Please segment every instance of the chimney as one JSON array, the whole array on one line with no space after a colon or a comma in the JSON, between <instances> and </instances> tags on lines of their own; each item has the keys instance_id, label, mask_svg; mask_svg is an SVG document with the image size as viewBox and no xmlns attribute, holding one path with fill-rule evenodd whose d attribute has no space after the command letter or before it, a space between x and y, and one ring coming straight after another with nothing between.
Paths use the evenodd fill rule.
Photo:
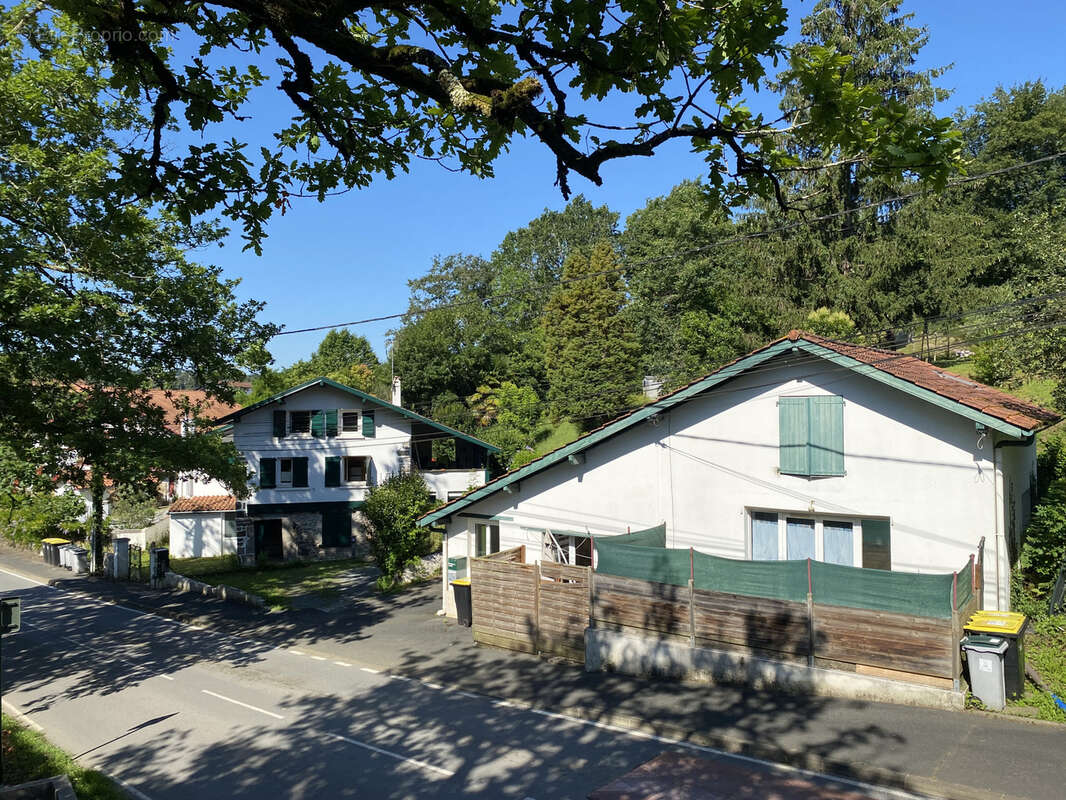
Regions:
<instances>
[{"instance_id":1,"label":"chimney","mask_svg":"<svg viewBox=\"0 0 1066 800\"><path fill-rule=\"evenodd\" d=\"M402 407L401 380L398 376L394 376L392 382L392 397L391 401L393 405Z\"/></svg>"}]
</instances>

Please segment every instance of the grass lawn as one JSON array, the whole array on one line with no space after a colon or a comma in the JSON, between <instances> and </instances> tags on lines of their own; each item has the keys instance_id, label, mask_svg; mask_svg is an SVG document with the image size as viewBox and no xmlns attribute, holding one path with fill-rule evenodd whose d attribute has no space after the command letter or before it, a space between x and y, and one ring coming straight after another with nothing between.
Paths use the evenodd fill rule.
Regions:
<instances>
[{"instance_id":1,"label":"grass lawn","mask_svg":"<svg viewBox=\"0 0 1066 800\"><path fill-rule=\"evenodd\" d=\"M209 583L224 584L262 596L270 608L290 608L294 598L301 595L314 594L324 599L338 596L342 582L353 569L366 566L367 562L356 558L332 561L307 562L294 564L267 565L255 568L201 573ZM175 571L185 575L181 570L175 567Z\"/></svg>"},{"instance_id":2,"label":"grass lawn","mask_svg":"<svg viewBox=\"0 0 1066 800\"><path fill-rule=\"evenodd\" d=\"M6 784L14 785L63 774L69 777L79 800L128 800L127 795L114 783L102 773L81 767L67 754L47 741L42 734L23 726L5 713L2 717L2 737L0 741L3 763L3 779Z\"/></svg>"},{"instance_id":3,"label":"grass lawn","mask_svg":"<svg viewBox=\"0 0 1066 800\"><path fill-rule=\"evenodd\" d=\"M1027 662L1038 671L1049 688L1059 697L1066 701L1066 613L1033 621L1025 641ZM1024 705L1039 709L1041 719L1066 723L1066 713L1055 704L1051 697L1027 681L1025 696L1016 701L1011 701L1013 705Z\"/></svg>"},{"instance_id":4,"label":"grass lawn","mask_svg":"<svg viewBox=\"0 0 1066 800\"><path fill-rule=\"evenodd\" d=\"M576 440L581 435L581 431L575 423L565 420L556 425L548 426L537 433L535 448L536 458Z\"/></svg>"}]
</instances>

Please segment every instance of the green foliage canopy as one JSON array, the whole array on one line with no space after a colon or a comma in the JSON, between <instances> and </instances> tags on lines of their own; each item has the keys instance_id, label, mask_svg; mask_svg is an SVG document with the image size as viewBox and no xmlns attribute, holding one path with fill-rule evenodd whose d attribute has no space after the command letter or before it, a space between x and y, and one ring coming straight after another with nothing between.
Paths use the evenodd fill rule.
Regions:
<instances>
[{"instance_id":1,"label":"green foliage canopy","mask_svg":"<svg viewBox=\"0 0 1066 800\"><path fill-rule=\"evenodd\" d=\"M707 157L709 185L728 202L744 202L753 196L784 198L781 175L797 163L783 142L799 135L847 158L860 158L896 174L908 173L942 183L954 168L958 149L947 120L915 115L907 104L855 79L851 57L829 44L788 50L784 43L787 13L781 0L741 0L720 5L672 0L616 6L573 0L468 3L451 0L416 3L249 3L242 0L128 0L55 0L54 5L105 46L114 90L129 99L148 98L148 144L132 144L121 154L128 182L137 193L169 202L188 218L218 208L243 225L250 245L258 248L268 216L300 192L321 198L341 187L366 186L375 175L393 176L419 158L452 164L475 175L491 176L493 162L516 136L534 138L556 158L555 180L567 196L572 172L599 185L604 164L618 159L651 155L671 141L686 141ZM258 153L236 138L221 142L221 130L255 114L255 90L271 80L293 105L293 116ZM745 95L764 84L766 65L784 61L803 99L806 126L782 125L750 110ZM183 148L167 146L180 121L197 142ZM619 119L609 99L624 104L629 119ZM169 38L180 39L180 47L165 47Z\"/></svg>"}]
</instances>

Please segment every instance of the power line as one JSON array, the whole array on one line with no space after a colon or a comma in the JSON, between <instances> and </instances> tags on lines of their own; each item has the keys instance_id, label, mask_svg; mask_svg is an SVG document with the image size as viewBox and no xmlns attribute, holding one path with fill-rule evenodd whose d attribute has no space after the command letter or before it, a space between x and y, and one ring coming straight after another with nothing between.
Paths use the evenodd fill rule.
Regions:
<instances>
[{"instance_id":1,"label":"power line","mask_svg":"<svg viewBox=\"0 0 1066 800\"><path fill-rule=\"evenodd\" d=\"M405 311L345 322L281 331L275 336L292 335L400 319L412 315L418 315L437 310L444 310L477 305L484 306L490 301L515 298L533 292L582 281L595 277L617 274L643 266L649 266L680 258L701 254L722 246L766 238L778 233L782 233L894 203L900 203L917 197L943 194L950 189L1057 160L1066 156L1066 150L1051 155L950 181L939 192L917 191L869 202L858 206L792 222L766 229L738 235L703 245L673 251L653 257L632 261L623 266L584 274L580 278L564 279L536 284L508 293L491 294L481 298L457 301L412 309ZM901 211L902 207L886 210L885 215L892 215Z\"/></svg>"},{"instance_id":2,"label":"power line","mask_svg":"<svg viewBox=\"0 0 1066 800\"><path fill-rule=\"evenodd\" d=\"M900 326L896 329L902 331L919 327L933 321L957 320L978 315L985 315L1006 309L1013 309L1057 299L1066 298L1066 291L1026 298L971 310L952 315L943 315L919 320L904 326ZM994 328L1017 322L1035 322L1016 316L1012 316L1005 319L981 319L952 329L951 334L961 334L950 343L952 347L959 347L1003 337L997 334L977 339L964 338L979 329ZM864 340L869 334L882 333L886 329L881 328L855 333L856 343L865 346L876 346L878 341L865 344ZM577 397L578 401L594 399L617 394L617 390L581 394ZM421 410L427 417L433 413L432 404L413 404L412 410ZM544 380L521 385L522 387L548 389L551 385ZM771 365L753 367L748 374L775 368ZM519 407L528 410L548 402L539 399L536 404L531 403ZM634 393L643 389L642 385L635 383L628 387ZM898 352L895 357L918 356L913 353ZM1015 335L1021 332L1013 328L1005 335Z\"/></svg>"},{"instance_id":3,"label":"power line","mask_svg":"<svg viewBox=\"0 0 1066 800\"><path fill-rule=\"evenodd\" d=\"M1066 317L1060 316L1052 320L1036 325L1028 325L1022 328L958 341L957 346L973 345L1005 338L1049 329L1066 328ZM640 409L658 405L661 399L668 399L668 397L633 406L625 406L593 415L566 418L571 422L578 422L609 417L608 424ZM716 386L701 393L700 397L716 396L771 387L780 384L780 380L741 386ZM905 358L918 358L913 353L886 353L883 358L870 361L862 362L864 366L880 369L891 362ZM835 364L830 366L802 373L794 378L808 379L831 374L838 374L841 368ZM779 364L767 363L750 368L737 376L748 377L781 369ZM588 395L583 395L578 399L594 399L603 393ZM439 436L429 435L425 439L452 438L443 434ZM685 385L691 385L707 376L702 377ZM682 386L671 395L686 387ZM851 376L846 374L841 380Z\"/></svg>"}]
</instances>

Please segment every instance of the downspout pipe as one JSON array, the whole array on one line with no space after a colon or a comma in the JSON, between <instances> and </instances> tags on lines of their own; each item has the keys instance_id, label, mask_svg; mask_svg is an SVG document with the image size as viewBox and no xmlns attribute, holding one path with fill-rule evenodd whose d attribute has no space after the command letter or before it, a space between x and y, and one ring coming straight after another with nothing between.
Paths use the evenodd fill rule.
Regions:
<instances>
[{"instance_id":1,"label":"downspout pipe","mask_svg":"<svg viewBox=\"0 0 1066 800\"><path fill-rule=\"evenodd\" d=\"M992 460L993 472L995 543L996 583L996 608L1002 611L1000 599L1001 588L1000 549L1000 540L1005 537L1005 533L1002 529L998 500L999 496L999 471L996 456L997 451L1005 447L1029 447L1035 440L1035 434L1030 434L1022 439L1000 439L993 444L993 456ZM1006 602L1009 606L1009 592Z\"/></svg>"}]
</instances>

